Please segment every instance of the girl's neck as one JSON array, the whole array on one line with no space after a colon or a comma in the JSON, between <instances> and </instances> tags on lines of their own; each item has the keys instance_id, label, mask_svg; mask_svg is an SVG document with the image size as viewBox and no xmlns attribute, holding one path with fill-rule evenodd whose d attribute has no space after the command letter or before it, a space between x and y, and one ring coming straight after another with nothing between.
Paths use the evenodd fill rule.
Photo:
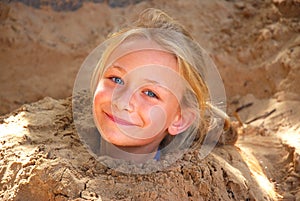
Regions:
<instances>
[{"instance_id":1,"label":"girl's neck","mask_svg":"<svg viewBox=\"0 0 300 201\"><path fill-rule=\"evenodd\" d=\"M101 141L100 151L101 155L104 155L109 156L116 159L121 159L138 163L143 163L154 158L158 149L158 145L156 146L151 145L153 146L148 145L145 146L131 147L117 146L110 143L109 143L103 139Z\"/></svg>"}]
</instances>

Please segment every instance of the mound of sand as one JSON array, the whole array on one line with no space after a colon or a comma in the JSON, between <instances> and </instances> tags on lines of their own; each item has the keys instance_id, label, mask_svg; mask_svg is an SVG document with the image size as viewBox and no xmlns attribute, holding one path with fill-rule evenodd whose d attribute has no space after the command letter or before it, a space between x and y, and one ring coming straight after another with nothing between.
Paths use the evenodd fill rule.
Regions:
<instances>
[{"instance_id":1,"label":"mound of sand","mask_svg":"<svg viewBox=\"0 0 300 201\"><path fill-rule=\"evenodd\" d=\"M232 199L243 200L262 200L269 197L251 177L250 171L237 148L230 146L225 146L215 149L205 160L200 160L199 153L194 151L187 154L179 161L164 171L143 175L128 175L117 172L102 165L91 157L78 138L72 122L71 102L69 99L63 100L55 100L48 97L38 102L24 106L1 120L2 135L1 140L2 145L1 150L1 196L4 200L72 200L78 198L92 200L192 200L228 200Z\"/></svg>"},{"instance_id":2,"label":"mound of sand","mask_svg":"<svg viewBox=\"0 0 300 201\"><path fill-rule=\"evenodd\" d=\"M0 111L3 115L0 119L0 198L6 200L172 200L300 200L300 126L299 122L300 108L300 63L300 33L299 4L298 0L248 1L178 1L174 2L153 0L143 2L123 8L111 8L105 3L95 4L87 1L75 11L57 12L46 6L36 9L20 3L0 4L0 70ZM228 112L234 117L237 111L243 124L237 128L239 138L235 145L225 145L217 147L206 159L200 160L198 151L192 151L167 170L146 175L130 175L119 173L102 165L89 155L78 138L73 124L70 100L73 84L77 72L81 64L90 51L105 39L106 35L136 16L142 10L148 7L156 7L164 10L185 24L202 46L209 51L217 65L224 81L228 97ZM53 98L43 98L49 96Z\"/></svg>"}]
</instances>

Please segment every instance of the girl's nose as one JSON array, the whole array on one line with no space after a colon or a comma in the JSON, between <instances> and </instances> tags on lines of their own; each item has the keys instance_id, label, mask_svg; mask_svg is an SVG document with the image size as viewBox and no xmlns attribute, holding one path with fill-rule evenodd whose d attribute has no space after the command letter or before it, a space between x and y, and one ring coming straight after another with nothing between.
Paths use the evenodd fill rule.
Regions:
<instances>
[{"instance_id":1,"label":"girl's nose","mask_svg":"<svg viewBox=\"0 0 300 201\"><path fill-rule=\"evenodd\" d=\"M112 96L112 105L117 108L117 109L121 111L124 110L129 111L127 112L132 112L134 108L133 105L133 97L134 93L133 91L129 89L124 87L120 87L120 88L115 89Z\"/></svg>"}]
</instances>

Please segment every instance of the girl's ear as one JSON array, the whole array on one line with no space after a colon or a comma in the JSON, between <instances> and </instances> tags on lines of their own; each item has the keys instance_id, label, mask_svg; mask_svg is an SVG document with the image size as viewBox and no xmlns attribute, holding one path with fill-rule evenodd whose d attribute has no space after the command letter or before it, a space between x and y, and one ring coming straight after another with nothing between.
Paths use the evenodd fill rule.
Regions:
<instances>
[{"instance_id":1,"label":"girl's ear","mask_svg":"<svg viewBox=\"0 0 300 201\"><path fill-rule=\"evenodd\" d=\"M188 129L195 120L196 118L195 110L194 112L192 109L184 109L181 114L180 112L173 121L168 128L168 133L171 135L176 135L183 132Z\"/></svg>"}]
</instances>

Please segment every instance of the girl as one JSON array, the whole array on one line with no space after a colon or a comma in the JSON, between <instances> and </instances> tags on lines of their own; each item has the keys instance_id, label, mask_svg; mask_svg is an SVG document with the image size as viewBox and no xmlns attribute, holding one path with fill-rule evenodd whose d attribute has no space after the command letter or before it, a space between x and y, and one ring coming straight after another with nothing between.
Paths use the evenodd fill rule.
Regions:
<instances>
[{"instance_id":1,"label":"girl","mask_svg":"<svg viewBox=\"0 0 300 201\"><path fill-rule=\"evenodd\" d=\"M205 151L204 155L210 151L217 141L223 129L224 121L228 122L228 117L225 112L225 94L223 84L213 63L204 51L184 28L162 11L155 9L147 9L141 13L138 20L130 27L121 30L111 35L106 42L99 47L93 54L99 58L91 76L92 110L94 122L101 137L101 141L99 149L99 155L106 155L116 159L123 159L140 163L153 159L159 161L168 153L176 153L173 161L179 158L190 146L201 148ZM209 149L202 144L211 144ZM211 138L204 138L208 132Z\"/></svg>"}]
</instances>

